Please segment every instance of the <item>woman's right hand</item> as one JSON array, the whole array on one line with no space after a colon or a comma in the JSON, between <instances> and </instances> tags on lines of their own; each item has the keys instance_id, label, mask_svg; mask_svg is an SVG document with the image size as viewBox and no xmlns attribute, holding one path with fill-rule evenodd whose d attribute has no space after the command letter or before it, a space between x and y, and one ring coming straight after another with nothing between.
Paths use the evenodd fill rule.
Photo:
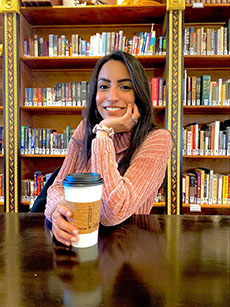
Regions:
<instances>
[{"instance_id":1,"label":"woman's right hand","mask_svg":"<svg viewBox=\"0 0 230 307\"><path fill-rule=\"evenodd\" d=\"M52 215L52 230L53 234L58 241L68 246L70 246L72 242L76 242L78 239L78 229L67 221L66 218L72 216L72 212L65 205L61 204L62 205L58 205Z\"/></svg>"},{"instance_id":2,"label":"woman's right hand","mask_svg":"<svg viewBox=\"0 0 230 307\"><path fill-rule=\"evenodd\" d=\"M134 126L138 120L140 116L140 114L136 105L135 103L133 107L131 106L133 105L129 104L126 112L123 116L119 117L113 116L115 117L109 117L105 119L103 119L100 123L100 125L103 125L109 128L113 128L115 133L123 132L127 132L131 130Z\"/></svg>"}]
</instances>

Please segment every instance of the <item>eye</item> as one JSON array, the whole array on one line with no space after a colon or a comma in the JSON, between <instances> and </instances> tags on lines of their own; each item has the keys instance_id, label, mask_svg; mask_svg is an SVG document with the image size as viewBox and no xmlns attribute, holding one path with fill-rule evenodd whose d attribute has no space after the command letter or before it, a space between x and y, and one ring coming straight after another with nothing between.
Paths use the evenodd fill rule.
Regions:
<instances>
[{"instance_id":1,"label":"eye","mask_svg":"<svg viewBox=\"0 0 230 307\"><path fill-rule=\"evenodd\" d=\"M132 89L132 86L128 85L122 85L121 88L122 89L126 91L128 91Z\"/></svg>"},{"instance_id":2,"label":"eye","mask_svg":"<svg viewBox=\"0 0 230 307\"><path fill-rule=\"evenodd\" d=\"M100 84L99 86L98 84L98 89L103 90L105 90L109 88L109 86L105 84Z\"/></svg>"}]
</instances>

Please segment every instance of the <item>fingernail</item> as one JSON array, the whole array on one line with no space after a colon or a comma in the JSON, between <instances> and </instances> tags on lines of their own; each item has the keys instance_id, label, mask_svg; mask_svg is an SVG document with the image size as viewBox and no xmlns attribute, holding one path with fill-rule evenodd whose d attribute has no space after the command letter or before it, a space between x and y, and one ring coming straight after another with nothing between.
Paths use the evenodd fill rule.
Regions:
<instances>
[{"instance_id":1,"label":"fingernail","mask_svg":"<svg viewBox=\"0 0 230 307\"><path fill-rule=\"evenodd\" d=\"M78 239L79 238L73 237L71 239L72 242L76 242Z\"/></svg>"},{"instance_id":2,"label":"fingernail","mask_svg":"<svg viewBox=\"0 0 230 307\"><path fill-rule=\"evenodd\" d=\"M71 214L68 210L67 212L67 216L69 216L70 218Z\"/></svg>"},{"instance_id":3,"label":"fingernail","mask_svg":"<svg viewBox=\"0 0 230 307\"><path fill-rule=\"evenodd\" d=\"M78 231L77 230L73 230L73 234L76 235L78 235Z\"/></svg>"}]
</instances>

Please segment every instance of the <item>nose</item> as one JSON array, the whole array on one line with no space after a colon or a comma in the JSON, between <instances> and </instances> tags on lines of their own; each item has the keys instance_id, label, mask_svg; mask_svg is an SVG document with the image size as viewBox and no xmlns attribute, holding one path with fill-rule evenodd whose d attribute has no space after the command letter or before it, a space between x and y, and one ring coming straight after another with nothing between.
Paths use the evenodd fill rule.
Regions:
<instances>
[{"instance_id":1,"label":"nose","mask_svg":"<svg viewBox=\"0 0 230 307\"><path fill-rule=\"evenodd\" d=\"M116 86L111 86L108 91L107 93L107 97L108 101L113 101L111 102L116 101L118 100L118 90Z\"/></svg>"}]
</instances>

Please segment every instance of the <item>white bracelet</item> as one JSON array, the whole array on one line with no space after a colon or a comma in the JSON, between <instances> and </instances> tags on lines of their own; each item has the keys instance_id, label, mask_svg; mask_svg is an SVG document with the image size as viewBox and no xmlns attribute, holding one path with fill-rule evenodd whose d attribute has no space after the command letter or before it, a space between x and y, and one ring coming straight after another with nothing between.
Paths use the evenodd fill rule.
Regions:
<instances>
[{"instance_id":1,"label":"white bracelet","mask_svg":"<svg viewBox=\"0 0 230 307\"><path fill-rule=\"evenodd\" d=\"M113 128L109 128L105 126L98 124L96 124L93 129L92 132L96 134L97 131L103 131L107 133L110 138L113 138L114 134L114 130Z\"/></svg>"}]
</instances>

